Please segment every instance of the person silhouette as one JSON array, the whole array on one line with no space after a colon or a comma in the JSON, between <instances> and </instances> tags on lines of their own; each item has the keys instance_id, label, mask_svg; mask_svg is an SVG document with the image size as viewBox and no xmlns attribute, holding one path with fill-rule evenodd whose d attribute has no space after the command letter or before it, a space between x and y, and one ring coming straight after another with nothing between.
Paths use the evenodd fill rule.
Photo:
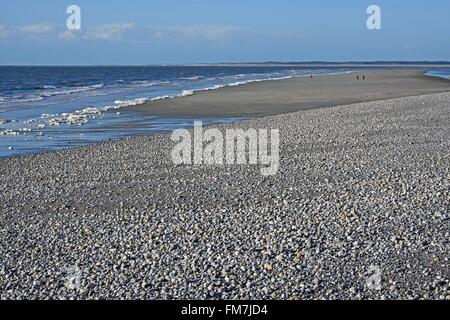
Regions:
<instances>
[{"instance_id":1,"label":"person silhouette","mask_svg":"<svg viewBox=\"0 0 450 320\"><path fill-rule=\"evenodd\" d=\"M363 80L365 80L365 75L363 75Z\"/></svg>"},{"instance_id":2,"label":"person silhouette","mask_svg":"<svg viewBox=\"0 0 450 320\"><path fill-rule=\"evenodd\" d=\"M357 75L357 80L359 80L359 75Z\"/></svg>"}]
</instances>

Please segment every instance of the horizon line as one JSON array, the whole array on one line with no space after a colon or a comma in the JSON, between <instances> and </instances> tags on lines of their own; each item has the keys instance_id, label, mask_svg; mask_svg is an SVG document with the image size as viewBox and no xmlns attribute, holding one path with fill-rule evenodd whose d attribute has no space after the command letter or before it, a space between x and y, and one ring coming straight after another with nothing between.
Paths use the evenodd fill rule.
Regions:
<instances>
[{"instance_id":1,"label":"horizon line","mask_svg":"<svg viewBox=\"0 0 450 320\"><path fill-rule=\"evenodd\" d=\"M134 67L159 66L157 67L166 66L216 66L227 65L231 66L236 65L236 66L243 65L357 65L355 66L362 65L403 65L407 66L422 65L450 65L450 61L440 60L383 60L363 61L365 60L357 61L322 61L319 60L315 61L263 61L259 62L255 61L231 62L209 62L187 63L167 63L145 64L53 64L0 64L0 67Z\"/></svg>"}]
</instances>

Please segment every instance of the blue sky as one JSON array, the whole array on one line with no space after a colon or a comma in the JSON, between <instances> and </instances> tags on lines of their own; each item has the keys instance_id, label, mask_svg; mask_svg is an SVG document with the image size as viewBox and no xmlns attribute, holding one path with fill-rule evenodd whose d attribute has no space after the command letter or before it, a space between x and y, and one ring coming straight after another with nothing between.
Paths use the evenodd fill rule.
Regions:
<instances>
[{"instance_id":1,"label":"blue sky","mask_svg":"<svg viewBox=\"0 0 450 320\"><path fill-rule=\"evenodd\" d=\"M331 61L368 60L450 60L450 0L369 0L348 0L344 1L328 0L163 0L70 0L42 0L38 1L20 0L1 0L0 5L0 65L34 64L39 65L143 64L265 61L301 61L324 60ZM66 30L67 6L77 4L82 12L80 32ZM367 30L367 6L375 4L382 9L382 30Z\"/></svg>"}]
</instances>

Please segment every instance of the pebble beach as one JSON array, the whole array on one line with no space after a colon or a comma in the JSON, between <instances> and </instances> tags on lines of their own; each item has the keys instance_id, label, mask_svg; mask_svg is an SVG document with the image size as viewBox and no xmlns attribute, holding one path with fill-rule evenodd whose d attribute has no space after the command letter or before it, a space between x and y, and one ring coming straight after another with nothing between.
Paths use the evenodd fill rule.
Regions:
<instances>
[{"instance_id":1,"label":"pebble beach","mask_svg":"<svg viewBox=\"0 0 450 320\"><path fill-rule=\"evenodd\" d=\"M167 132L56 152L0 160L0 299L281 299L286 300L335 299L450 299L449 249L450 207L450 93L444 92L337 106L269 116L241 122L215 126L220 129L231 128L280 128L280 169L276 176L262 177L259 166L174 166L169 155L174 145ZM71 288L67 284L68 274L74 267L79 271L79 286Z\"/></svg>"}]
</instances>

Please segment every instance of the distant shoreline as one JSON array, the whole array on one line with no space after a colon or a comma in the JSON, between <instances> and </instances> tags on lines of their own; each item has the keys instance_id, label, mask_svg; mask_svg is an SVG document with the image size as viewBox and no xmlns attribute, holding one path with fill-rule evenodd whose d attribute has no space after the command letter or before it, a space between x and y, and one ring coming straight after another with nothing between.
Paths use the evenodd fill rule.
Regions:
<instances>
[{"instance_id":1,"label":"distant shoreline","mask_svg":"<svg viewBox=\"0 0 450 320\"><path fill-rule=\"evenodd\" d=\"M388 67L397 68L433 68L437 67L442 68L450 68L450 62L443 63L386 63L320 63L229 63L207 64L193 64L171 65L164 65L167 66L193 66L197 67L202 66L222 66L231 67L235 66L238 67L249 66L247 67L256 66L262 66L285 67L303 67L307 68L314 67L343 67L347 68L351 67L360 68L390 68Z\"/></svg>"},{"instance_id":2,"label":"distant shoreline","mask_svg":"<svg viewBox=\"0 0 450 320\"><path fill-rule=\"evenodd\" d=\"M208 63L171 63L149 64L111 64L73 65L4 65L0 64L0 67L198 67L205 66L210 67L214 66L225 67L238 67L249 66L262 67L266 66L281 67L376 67L384 68L382 67L407 67L422 68L439 67L450 68L450 61L430 61L404 62L400 61L360 62L326 62L315 61L311 62L230 62Z\"/></svg>"}]
</instances>

